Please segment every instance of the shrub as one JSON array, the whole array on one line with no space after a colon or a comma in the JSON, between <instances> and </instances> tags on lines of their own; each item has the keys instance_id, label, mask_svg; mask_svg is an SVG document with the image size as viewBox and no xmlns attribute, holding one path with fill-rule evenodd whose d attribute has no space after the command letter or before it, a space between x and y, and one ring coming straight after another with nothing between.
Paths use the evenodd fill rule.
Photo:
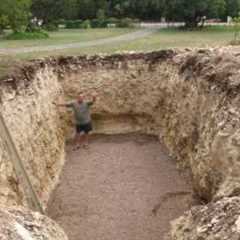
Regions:
<instances>
[{"instance_id":1,"label":"shrub","mask_svg":"<svg viewBox=\"0 0 240 240\"><path fill-rule=\"evenodd\" d=\"M81 24L81 28L87 29L91 28L91 24L90 20L86 20L82 22L84 23Z\"/></svg>"},{"instance_id":2,"label":"shrub","mask_svg":"<svg viewBox=\"0 0 240 240\"><path fill-rule=\"evenodd\" d=\"M92 20L91 21L91 27L94 28L98 28L99 26L99 19L94 19Z\"/></svg>"},{"instance_id":3,"label":"shrub","mask_svg":"<svg viewBox=\"0 0 240 240\"><path fill-rule=\"evenodd\" d=\"M44 25L44 29L48 31L58 31L59 29L58 24L56 23L49 23Z\"/></svg>"},{"instance_id":4,"label":"shrub","mask_svg":"<svg viewBox=\"0 0 240 240\"><path fill-rule=\"evenodd\" d=\"M77 20L73 21L75 26L75 28L81 28L81 26L83 22L83 21L79 19L80 20Z\"/></svg>"},{"instance_id":5,"label":"shrub","mask_svg":"<svg viewBox=\"0 0 240 240\"><path fill-rule=\"evenodd\" d=\"M134 25L134 21L132 19L128 18L123 18L125 19L121 19L119 23L118 22L117 27L123 28L127 28L135 26Z\"/></svg>"},{"instance_id":6,"label":"shrub","mask_svg":"<svg viewBox=\"0 0 240 240\"><path fill-rule=\"evenodd\" d=\"M27 26L25 30L27 32L41 32L42 30L43 29L34 22L30 21Z\"/></svg>"},{"instance_id":7,"label":"shrub","mask_svg":"<svg viewBox=\"0 0 240 240\"><path fill-rule=\"evenodd\" d=\"M82 20L68 20L66 21L65 22L65 27L68 29L72 29L83 28L81 26L83 22Z\"/></svg>"},{"instance_id":8,"label":"shrub","mask_svg":"<svg viewBox=\"0 0 240 240\"><path fill-rule=\"evenodd\" d=\"M59 19L57 22L58 25L65 25L66 24L66 20L64 19Z\"/></svg>"},{"instance_id":9,"label":"shrub","mask_svg":"<svg viewBox=\"0 0 240 240\"><path fill-rule=\"evenodd\" d=\"M110 18L109 18L106 20L108 24L118 24L120 21L121 20L116 18L112 17Z\"/></svg>"},{"instance_id":10,"label":"shrub","mask_svg":"<svg viewBox=\"0 0 240 240\"><path fill-rule=\"evenodd\" d=\"M60 19L56 21L57 24L59 29L62 28L66 28L66 20L64 19Z\"/></svg>"},{"instance_id":11,"label":"shrub","mask_svg":"<svg viewBox=\"0 0 240 240\"><path fill-rule=\"evenodd\" d=\"M139 21L138 19L133 19L129 18L119 19L111 17L112 18L102 19L93 19L91 22L91 27L94 28L101 28L111 27L116 27L125 28L131 27L135 26L133 25L140 22Z\"/></svg>"},{"instance_id":12,"label":"shrub","mask_svg":"<svg viewBox=\"0 0 240 240\"><path fill-rule=\"evenodd\" d=\"M10 34L5 37L6 39L11 40L18 40L39 39L44 39L49 38L49 37L48 33L42 30L38 32L15 32Z\"/></svg>"},{"instance_id":13,"label":"shrub","mask_svg":"<svg viewBox=\"0 0 240 240\"><path fill-rule=\"evenodd\" d=\"M106 20L107 27L117 27L120 22L120 19L119 19L112 17L107 19Z\"/></svg>"},{"instance_id":14,"label":"shrub","mask_svg":"<svg viewBox=\"0 0 240 240\"><path fill-rule=\"evenodd\" d=\"M108 24L107 25L107 21L104 19L94 19L92 20L91 21L91 27L94 28L106 28Z\"/></svg>"},{"instance_id":15,"label":"shrub","mask_svg":"<svg viewBox=\"0 0 240 240\"><path fill-rule=\"evenodd\" d=\"M68 29L70 29L74 28L74 21L70 20L66 20L65 23L65 27Z\"/></svg>"},{"instance_id":16,"label":"shrub","mask_svg":"<svg viewBox=\"0 0 240 240\"><path fill-rule=\"evenodd\" d=\"M104 28L111 27L111 25L115 27L119 27L124 28L131 27L135 26L133 25L139 22L139 20L137 19L133 19L129 18L119 19L113 17L109 18L99 18L91 20L92 21L88 20L83 21L81 20L62 20L57 23L65 26L68 29L77 29L100 28Z\"/></svg>"}]
</instances>

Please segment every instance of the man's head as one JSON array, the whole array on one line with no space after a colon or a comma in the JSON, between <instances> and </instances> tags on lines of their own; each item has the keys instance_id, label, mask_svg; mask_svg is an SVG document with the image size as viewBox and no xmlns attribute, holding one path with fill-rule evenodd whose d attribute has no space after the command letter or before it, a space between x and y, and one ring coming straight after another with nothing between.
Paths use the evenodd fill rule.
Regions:
<instances>
[{"instance_id":1,"label":"man's head","mask_svg":"<svg viewBox=\"0 0 240 240\"><path fill-rule=\"evenodd\" d=\"M78 103L82 103L84 101L84 97L81 95L79 95L77 99Z\"/></svg>"}]
</instances>

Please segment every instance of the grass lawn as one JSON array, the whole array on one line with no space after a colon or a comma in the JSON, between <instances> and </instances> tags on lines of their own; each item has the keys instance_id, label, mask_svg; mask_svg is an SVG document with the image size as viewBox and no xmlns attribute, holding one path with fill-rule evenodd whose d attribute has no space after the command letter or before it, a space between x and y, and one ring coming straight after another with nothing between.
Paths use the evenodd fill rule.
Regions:
<instances>
[{"instance_id":1,"label":"grass lawn","mask_svg":"<svg viewBox=\"0 0 240 240\"><path fill-rule=\"evenodd\" d=\"M148 51L171 48L209 47L213 47L227 45L233 39L234 31L232 27L221 27L217 26L215 27L207 27L202 30L192 31L187 31L176 29L162 29L147 37L133 41L120 43L115 43L92 47L78 48L44 52L23 53L8 57L4 56L0 57L0 75L5 74L8 70L8 66L12 66L14 62L18 62L23 60L56 55L75 55L88 54L109 53L113 53L121 51ZM87 41L98 39L111 37L127 33L135 29L90 29L88 30L63 30L55 33L51 33L52 38L45 40L33 41L35 40L27 41L22 40L20 41L12 41L0 40L0 48L9 47L13 48L40 45L46 45L68 43L72 42Z\"/></svg>"},{"instance_id":2,"label":"grass lawn","mask_svg":"<svg viewBox=\"0 0 240 240\"><path fill-rule=\"evenodd\" d=\"M118 50L128 50L147 51L159 49L176 48L180 48L203 47L210 47L228 45L231 40L233 40L234 32L233 28L219 27L210 27L202 30L192 31L188 31L173 29L168 29L160 30L153 35L146 38L135 41L128 44L118 46ZM106 47L106 51L112 50Z\"/></svg>"},{"instance_id":3,"label":"grass lawn","mask_svg":"<svg viewBox=\"0 0 240 240\"><path fill-rule=\"evenodd\" d=\"M108 29L75 29L71 30L63 29L65 30L60 30L57 32L49 32L50 38L46 39L34 40L6 40L2 38L4 37L0 37L0 49L9 48L16 48L27 47L42 46L73 43L88 41L99 39L101 39L118 36L119 35L128 33L135 30L131 29L119 28L110 28Z\"/></svg>"},{"instance_id":4,"label":"grass lawn","mask_svg":"<svg viewBox=\"0 0 240 240\"><path fill-rule=\"evenodd\" d=\"M203 47L212 47L228 45L233 38L234 32L233 28L229 27L221 27L209 27L202 30L192 31L187 31L175 29L163 29L159 30L155 33L150 36L144 38L129 42L121 43L116 43L93 47L79 48L60 50L53 52L40 52L20 54L18 57L26 59L31 58L42 57L50 55L70 55L89 54L108 53L112 53L122 51L148 51L171 48L180 48Z\"/></svg>"}]
</instances>

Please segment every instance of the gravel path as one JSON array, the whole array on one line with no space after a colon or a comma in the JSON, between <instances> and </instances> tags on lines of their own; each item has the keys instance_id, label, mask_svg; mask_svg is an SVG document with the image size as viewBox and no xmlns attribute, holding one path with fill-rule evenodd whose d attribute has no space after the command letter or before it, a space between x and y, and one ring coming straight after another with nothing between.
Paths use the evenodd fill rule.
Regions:
<instances>
[{"instance_id":1,"label":"gravel path","mask_svg":"<svg viewBox=\"0 0 240 240\"><path fill-rule=\"evenodd\" d=\"M89 41L76 43L63 44L59 45L44 46L26 47L14 49L10 48L0 49L0 54L6 55L7 54L32 53L31 52L51 51L68 49L77 48L93 47L96 46L109 44L116 43L120 43L128 41L132 41L137 39L146 37L152 34L158 30L156 29L144 29L126 34L120 35L120 36L103 39Z\"/></svg>"},{"instance_id":2,"label":"gravel path","mask_svg":"<svg viewBox=\"0 0 240 240\"><path fill-rule=\"evenodd\" d=\"M165 235L169 230L169 222L182 214L192 203L192 191L185 177L177 171L173 160L169 159L155 138L143 136L126 135L128 136L95 137L91 141L90 149L82 149L78 151L68 153L67 163L62 174L61 182L55 191L49 205L48 214L54 219L63 227L71 240L158 240L169 239Z\"/></svg>"}]
</instances>

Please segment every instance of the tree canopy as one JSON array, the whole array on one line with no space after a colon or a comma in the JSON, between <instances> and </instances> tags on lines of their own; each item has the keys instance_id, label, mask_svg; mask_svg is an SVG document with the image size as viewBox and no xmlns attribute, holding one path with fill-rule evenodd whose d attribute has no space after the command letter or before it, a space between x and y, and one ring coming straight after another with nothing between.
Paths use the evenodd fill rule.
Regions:
<instances>
[{"instance_id":1,"label":"tree canopy","mask_svg":"<svg viewBox=\"0 0 240 240\"><path fill-rule=\"evenodd\" d=\"M5 0L0 3L0 25L9 24L13 31L16 32L21 31L23 26L27 26L26 25L31 14L30 12L31 0Z\"/></svg>"},{"instance_id":2,"label":"tree canopy","mask_svg":"<svg viewBox=\"0 0 240 240\"><path fill-rule=\"evenodd\" d=\"M192 1L186 0L170 0L172 1L167 1L165 7L165 13L167 18L171 20L184 21L188 27L196 27L199 22L203 20L203 17L216 18L220 18L225 15L224 14L226 10L226 4L225 0L190 0Z\"/></svg>"},{"instance_id":3,"label":"tree canopy","mask_svg":"<svg viewBox=\"0 0 240 240\"><path fill-rule=\"evenodd\" d=\"M240 8L240 0L32 0L32 10L33 14L47 21L55 18L76 19L89 19L96 18L99 10L102 10L107 17L128 17L137 18L145 20L159 20L163 17L165 17L169 20L175 20L173 21L183 20L188 24L190 23L195 24L203 15L212 18L226 18L227 15L232 16L238 15Z\"/></svg>"},{"instance_id":4,"label":"tree canopy","mask_svg":"<svg viewBox=\"0 0 240 240\"><path fill-rule=\"evenodd\" d=\"M31 16L43 20L44 25L60 19L70 19L68 20L80 19L84 20L87 19L110 17L125 18L123 17L137 18L141 20L155 20L159 21L163 16L168 21L184 21L187 27L195 27L202 21L204 16L208 18L217 18L226 19L227 16L235 17L239 15L240 9L240 0L5 0L0 2L0 31L7 23L15 31L20 31L22 26L26 25Z\"/></svg>"}]
</instances>

